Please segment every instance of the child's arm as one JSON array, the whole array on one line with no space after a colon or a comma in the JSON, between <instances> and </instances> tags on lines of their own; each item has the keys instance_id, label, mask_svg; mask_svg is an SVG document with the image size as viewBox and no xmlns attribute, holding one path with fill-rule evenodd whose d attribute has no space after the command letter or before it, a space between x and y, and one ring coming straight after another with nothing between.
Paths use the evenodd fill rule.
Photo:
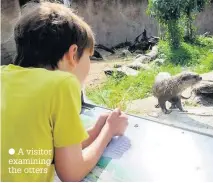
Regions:
<instances>
[{"instance_id":1,"label":"child's arm","mask_svg":"<svg viewBox=\"0 0 213 183\"><path fill-rule=\"evenodd\" d=\"M79 181L83 179L94 167L97 163L103 152L105 148L113 136L122 135L127 127L127 116L121 113L120 110L116 110L110 113L100 133L97 137L93 142L90 140L86 141L84 140L88 139L88 134L85 130L82 123L79 115L81 110L80 91L81 87L77 80L72 77L68 77L61 82L59 86L54 90L54 94L52 98L50 107L51 111L50 120L50 125L52 128L53 141L54 149L54 159L56 171L59 177L63 181ZM86 147L83 151L81 143L85 141L84 147Z\"/></svg>"},{"instance_id":2,"label":"child's arm","mask_svg":"<svg viewBox=\"0 0 213 183\"><path fill-rule=\"evenodd\" d=\"M97 137L100 133L105 123L107 118L108 118L109 114L110 113L105 113L101 115L100 115L95 125L89 129L88 128L87 132L89 136L89 138L82 142L82 147L83 149L89 146Z\"/></svg>"},{"instance_id":3,"label":"child's arm","mask_svg":"<svg viewBox=\"0 0 213 183\"><path fill-rule=\"evenodd\" d=\"M82 151L82 148L80 144L70 146L70 147L59 148L55 148L55 163L56 171L59 177L62 181L80 181L94 168L101 156L103 152L107 145L110 141L113 136L122 135L124 132L127 126L127 116L119 113L118 111L115 111L111 113L97 138L86 148Z\"/></svg>"}]
</instances>

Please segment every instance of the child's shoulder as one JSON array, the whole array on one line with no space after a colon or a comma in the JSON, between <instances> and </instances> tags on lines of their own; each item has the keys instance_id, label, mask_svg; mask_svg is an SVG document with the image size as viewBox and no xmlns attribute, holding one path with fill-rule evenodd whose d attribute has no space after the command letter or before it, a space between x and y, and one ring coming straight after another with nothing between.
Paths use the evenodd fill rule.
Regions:
<instances>
[{"instance_id":1,"label":"child's shoulder","mask_svg":"<svg viewBox=\"0 0 213 183\"><path fill-rule=\"evenodd\" d=\"M80 84L78 80L75 75L74 75L71 73L57 70L55 71L47 71L46 73L46 77L48 77L51 81L51 83L53 83L57 85L63 85L61 84L66 85L74 85L80 87Z\"/></svg>"},{"instance_id":2,"label":"child's shoulder","mask_svg":"<svg viewBox=\"0 0 213 183\"><path fill-rule=\"evenodd\" d=\"M58 70L53 70L55 71L45 69L43 68L25 68L11 64L6 66L1 66L1 74L3 74L7 80L10 78L14 80L14 77L15 78L17 82L22 81L23 81L23 78L25 78L25 82L28 84L47 86L51 88L54 87L56 87L60 85L60 83L64 84L65 86L67 85L78 86L78 88L80 84L78 80L75 75L71 73ZM11 78L10 73L12 73L13 77L13 78Z\"/></svg>"},{"instance_id":3,"label":"child's shoulder","mask_svg":"<svg viewBox=\"0 0 213 183\"><path fill-rule=\"evenodd\" d=\"M52 77L54 77L54 79L60 82L66 79L73 80L73 81L77 81L77 80L76 76L71 73L58 70L54 71L49 71L49 75Z\"/></svg>"}]
</instances>

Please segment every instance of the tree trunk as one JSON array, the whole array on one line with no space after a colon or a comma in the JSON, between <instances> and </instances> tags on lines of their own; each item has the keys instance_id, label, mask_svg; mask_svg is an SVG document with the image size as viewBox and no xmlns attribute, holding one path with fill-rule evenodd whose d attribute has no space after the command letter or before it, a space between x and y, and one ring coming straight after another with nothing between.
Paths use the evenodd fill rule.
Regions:
<instances>
[{"instance_id":1,"label":"tree trunk","mask_svg":"<svg viewBox=\"0 0 213 183\"><path fill-rule=\"evenodd\" d=\"M170 20L168 23L169 40L169 41L171 44L172 48L175 48L176 49L180 47L180 30L178 25L178 21L176 20Z\"/></svg>"}]
</instances>

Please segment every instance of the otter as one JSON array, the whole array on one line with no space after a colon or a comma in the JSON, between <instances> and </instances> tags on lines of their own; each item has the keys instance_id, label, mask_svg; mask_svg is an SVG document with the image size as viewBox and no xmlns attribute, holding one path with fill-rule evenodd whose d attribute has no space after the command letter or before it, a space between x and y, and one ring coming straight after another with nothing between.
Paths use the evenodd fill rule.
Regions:
<instances>
[{"instance_id":1,"label":"otter","mask_svg":"<svg viewBox=\"0 0 213 183\"><path fill-rule=\"evenodd\" d=\"M203 79L199 75L199 74L192 72L183 72L172 77L169 73L165 72L161 72L156 76L155 81L153 87L153 94L158 100L158 104L155 106L157 107L159 106L165 114L168 114L172 112L172 110L167 110L166 105L166 101L168 101L172 104L170 109L179 108L179 110L183 112L187 112L187 111L183 109L181 102L181 95L184 90L196 84Z\"/></svg>"}]
</instances>

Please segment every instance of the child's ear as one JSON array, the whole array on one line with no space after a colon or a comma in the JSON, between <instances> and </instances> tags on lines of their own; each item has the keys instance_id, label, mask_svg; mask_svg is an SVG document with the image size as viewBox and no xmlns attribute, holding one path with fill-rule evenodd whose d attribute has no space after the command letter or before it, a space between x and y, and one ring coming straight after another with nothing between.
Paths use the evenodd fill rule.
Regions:
<instances>
[{"instance_id":1,"label":"child's ear","mask_svg":"<svg viewBox=\"0 0 213 183\"><path fill-rule=\"evenodd\" d=\"M74 44L75 45L71 45L68 51L64 56L65 58L73 68L74 67L76 66L78 62L78 58L77 53L78 55L77 50L78 52L78 46Z\"/></svg>"}]
</instances>

